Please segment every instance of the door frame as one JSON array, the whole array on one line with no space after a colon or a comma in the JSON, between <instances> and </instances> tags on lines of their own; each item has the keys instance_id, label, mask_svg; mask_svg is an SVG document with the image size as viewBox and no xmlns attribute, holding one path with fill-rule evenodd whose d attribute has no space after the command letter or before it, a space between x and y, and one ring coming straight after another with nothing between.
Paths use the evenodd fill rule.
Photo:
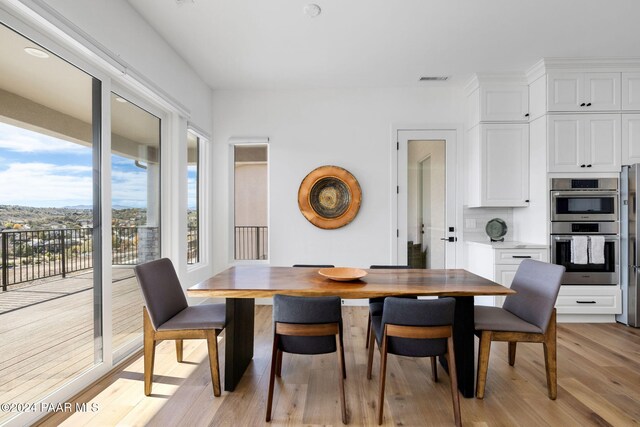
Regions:
<instances>
[{"instance_id":1,"label":"door frame","mask_svg":"<svg viewBox=\"0 0 640 427\"><path fill-rule=\"evenodd\" d=\"M396 125L392 127L390 146L390 201L390 251L389 258L394 265L399 263L398 249L400 240L406 246L407 230L406 219L402 225L399 216L400 204L405 203L404 211L406 212L407 197L400 193L398 189L400 184L399 179L398 155L400 146L402 144L401 133L411 133L416 135L415 140L445 140L447 157L452 159L456 167L452 171L447 168L447 186L449 190L447 194L447 217L449 217L449 210L454 209L452 214L455 219L455 225L457 241L452 245L452 255L456 258L452 263L449 255L447 264L447 268L460 268L464 265L463 254L463 196L464 168L459 166L464 164L462 145L463 141L463 135L462 126L451 124L438 125L434 124L419 125L412 124L406 125ZM452 189L454 194L449 194Z\"/></svg>"}]
</instances>

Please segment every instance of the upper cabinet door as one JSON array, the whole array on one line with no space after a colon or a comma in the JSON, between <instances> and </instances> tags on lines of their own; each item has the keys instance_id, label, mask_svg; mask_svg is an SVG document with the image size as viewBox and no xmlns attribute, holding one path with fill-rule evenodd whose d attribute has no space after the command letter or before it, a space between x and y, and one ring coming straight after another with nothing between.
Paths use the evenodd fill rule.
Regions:
<instances>
[{"instance_id":1,"label":"upper cabinet door","mask_svg":"<svg viewBox=\"0 0 640 427\"><path fill-rule=\"evenodd\" d=\"M583 91L584 89L584 73L548 73L547 88L547 107L548 111L579 111L581 101L584 97Z\"/></svg>"},{"instance_id":2,"label":"upper cabinet door","mask_svg":"<svg viewBox=\"0 0 640 427\"><path fill-rule=\"evenodd\" d=\"M572 172L578 169L579 171L581 165L587 165L584 161L584 149L582 145L583 135L583 126L579 115L548 115L548 172Z\"/></svg>"},{"instance_id":3,"label":"upper cabinet door","mask_svg":"<svg viewBox=\"0 0 640 427\"><path fill-rule=\"evenodd\" d=\"M480 138L481 174L481 206L528 206L529 192L529 131L527 124L480 124L481 134Z\"/></svg>"},{"instance_id":4,"label":"upper cabinet door","mask_svg":"<svg viewBox=\"0 0 640 427\"><path fill-rule=\"evenodd\" d=\"M585 73L584 79L585 89L585 98L581 101L580 106L584 102L586 106L582 107L585 111L617 111L621 109L620 91L620 83L621 77L620 73Z\"/></svg>"},{"instance_id":5,"label":"upper cabinet door","mask_svg":"<svg viewBox=\"0 0 640 427\"><path fill-rule=\"evenodd\" d=\"M621 144L621 114L600 114L598 115L590 115L583 118L585 125L585 157L587 171L594 172L620 172L621 156L620 152Z\"/></svg>"},{"instance_id":6,"label":"upper cabinet door","mask_svg":"<svg viewBox=\"0 0 640 427\"><path fill-rule=\"evenodd\" d=\"M529 93L527 85L485 85L480 88L480 122L527 122L529 115Z\"/></svg>"},{"instance_id":7,"label":"upper cabinet door","mask_svg":"<svg viewBox=\"0 0 640 427\"><path fill-rule=\"evenodd\" d=\"M548 73L547 97L548 111L553 112L569 111L574 112L617 111L621 110L621 73L590 73L568 72L566 73Z\"/></svg>"},{"instance_id":8,"label":"upper cabinet door","mask_svg":"<svg viewBox=\"0 0 640 427\"><path fill-rule=\"evenodd\" d=\"M622 114L622 165L629 165L637 163L640 163L640 114Z\"/></svg>"},{"instance_id":9,"label":"upper cabinet door","mask_svg":"<svg viewBox=\"0 0 640 427\"><path fill-rule=\"evenodd\" d=\"M640 73L622 73L622 110L640 110Z\"/></svg>"}]
</instances>

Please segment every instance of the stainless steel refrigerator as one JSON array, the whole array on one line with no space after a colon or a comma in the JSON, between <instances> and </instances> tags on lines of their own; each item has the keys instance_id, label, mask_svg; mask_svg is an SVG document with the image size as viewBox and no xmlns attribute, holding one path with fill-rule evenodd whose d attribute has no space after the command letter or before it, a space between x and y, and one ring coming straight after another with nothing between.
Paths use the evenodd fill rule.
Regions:
<instances>
[{"instance_id":1,"label":"stainless steel refrigerator","mask_svg":"<svg viewBox=\"0 0 640 427\"><path fill-rule=\"evenodd\" d=\"M638 202L637 197L637 192L640 187L640 163L629 166L623 166L620 183L621 192L620 196L621 244L621 256L620 260L621 270L622 303L623 309L622 314L615 316L618 321L634 327L640 327L640 308L639 304L640 274L640 240L640 217L637 211Z\"/></svg>"}]
</instances>

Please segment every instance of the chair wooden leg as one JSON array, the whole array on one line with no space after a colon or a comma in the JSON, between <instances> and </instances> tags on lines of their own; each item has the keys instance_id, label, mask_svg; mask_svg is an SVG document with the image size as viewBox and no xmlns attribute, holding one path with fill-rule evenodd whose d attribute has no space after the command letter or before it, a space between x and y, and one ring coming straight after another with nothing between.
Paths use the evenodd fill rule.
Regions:
<instances>
[{"instance_id":1,"label":"chair wooden leg","mask_svg":"<svg viewBox=\"0 0 640 427\"><path fill-rule=\"evenodd\" d=\"M179 363L183 362L183 340L181 339L179 340L175 340L176 350L176 354L178 364Z\"/></svg>"},{"instance_id":2,"label":"chair wooden leg","mask_svg":"<svg viewBox=\"0 0 640 427\"><path fill-rule=\"evenodd\" d=\"M513 341L514 342L508 342L508 356L509 364L510 366L514 366L515 362L516 352L516 348L517 342Z\"/></svg>"},{"instance_id":3,"label":"chair wooden leg","mask_svg":"<svg viewBox=\"0 0 640 427\"><path fill-rule=\"evenodd\" d=\"M482 331L479 344L476 390L476 397L479 399L483 399L485 390L487 371L488 367L492 335L491 331Z\"/></svg>"},{"instance_id":4,"label":"chair wooden leg","mask_svg":"<svg viewBox=\"0 0 640 427\"><path fill-rule=\"evenodd\" d=\"M383 419L384 395L386 374L387 356L387 338L385 333L382 339L382 344L380 362L380 372L378 404L377 419L378 417L378 425L382 425ZM373 342L369 350L371 351L373 344Z\"/></svg>"},{"instance_id":5,"label":"chair wooden leg","mask_svg":"<svg viewBox=\"0 0 640 427\"><path fill-rule=\"evenodd\" d=\"M557 396L557 336L556 313L554 308L545 336L545 340L543 344L544 348L545 366L548 389L548 395L551 400L555 400Z\"/></svg>"},{"instance_id":6,"label":"chair wooden leg","mask_svg":"<svg viewBox=\"0 0 640 427\"><path fill-rule=\"evenodd\" d=\"M146 396L151 395L155 353L155 332L145 306L143 309L143 323L144 357L144 392Z\"/></svg>"},{"instance_id":7,"label":"chair wooden leg","mask_svg":"<svg viewBox=\"0 0 640 427\"><path fill-rule=\"evenodd\" d=\"M339 381L339 389L341 408L342 416L342 420L343 424L347 424L347 414L345 396L345 391L344 382L345 376L344 374L345 370L345 366L343 349L340 337L337 334L336 339L338 349L337 353L338 357L338 365L339 369L338 373Z\"/></svg>"},{"instance_id":8,"label":"chair wooden leg","mask_svg":"<svg viewBox=\"0 0 640 427\"><path fill-rule=\"evenodd\" d=\"M277 350L276 361L276 370L275 374L277 377L281 377L282 364L283 352L279 350Z\"/></svg>"},{"instance_id":9,"label":"chair wooden leg","mask_svg":"<svg viewBox=\"0 0 640 427\"><path fill-rule=\"evenodd\" d=\"M270 422L271 418L272 407L274 386L278 353L280 352L278 349L278 335L274 334L272 353L271 362L269 383L267 404L266 413L266 422Z\"/></svg>"},{"instance_id":10,"label":"chair wooden leg","mask_svg":"<svg viewBox=\"0 0 640 427\"><path fill-rule=\"evenodd\" d=\"M206 332L209 360L214 396L219 397L221 394L220 379L218 357L217 339L217 335L215 330L207 330Z\"/></svg>"},{"instance_id":11,"label":"chair wooden leg","mask_svg":"<svg viewBox=\"0 0 640 427\"><path fill-rule=\"evenodd\" d=\"M371 314L369 311L368 316L367 324L366 339L365 348L369 348L370 344L370 340L371 320Z\"/></svg>"},{"instance_id":12,"label":"chair wooden leg","mask_svg":"<svg viewBox=\"0 0 640 427\"><path fill-rule=\"evenodd\" d=\"M437 358L435 357L431 357L431 363L432 373L432 377L434 382L438 382L437 363Z\"/></svg>"},{"instance_id":13,"label":"chair wooden leg","mask_svg":"<svg viewBox=\"0 0 640 427\"><path fill-rule=\"evenodd\" d=\"M340 349L343 361L346 360L344 354L344 343L342 334L340 332L339 337L340 345ZM346 379L346 365L344 362L342 365L342 373L343 379Z\"/></svg>"},{"instance_id":14,"label":"chair wooden leg","mask_svg":"<svg viewBox=\"0 0 640 427\"><path fill-rule=\"evenodd\" d=\"M369 338L367 339L371 342L370 343L368 350L367 371L367 378L369 381L372 377L372 371L373 357L375 342L374 330L370 328L369 334Z\"/></svg>"},{"instance_id":15,"label":"chair wooden leg","mask_svg":"<svg viewBox=\"0 0 640 427\"><path fill-rule=\"evenodd\" d=\"M457 375L453 342L453 337L449 337L447 340L447 348L448 346L447 360L449 368L449 372L451 383L451 388L453 405L455 425L458 427L462 426L461 420L460 403L457 379Z\"/></svg>"}]
</instances>

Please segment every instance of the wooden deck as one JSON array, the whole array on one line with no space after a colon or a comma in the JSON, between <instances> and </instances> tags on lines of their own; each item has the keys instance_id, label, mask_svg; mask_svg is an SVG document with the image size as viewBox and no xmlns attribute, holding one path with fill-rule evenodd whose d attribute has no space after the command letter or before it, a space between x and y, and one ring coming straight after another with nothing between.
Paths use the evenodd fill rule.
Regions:
<instances>
[{"instance_id":1,"label":"wooden deck","mask_svg":"<svg viewBox=\"0 0 640 427\"><path fill-rule=\"evenodd\" d=\"M93 295L92 270L65 278L55 277L14 291L0 292L0 382L0 402L27 403L37 401L94 364ZM113 295L114 349L122 346L141 333L142 319L141 315L142 299L132 269L114 269ZM1 412L0 424L12 414Z\"/></svg>"},{"instance_id":2,"label":"wooden deck","mask_svg":"<svg viewBox=\"0 0 640 427\"><path fill-rule=\"evenodd\" d=\"M54 415L42 423L46 426L124 425L129 426L254 426L341 425L334 354L315 356L284 355L281 376L276 382L272 423L264 423L272 335L271 306L257 306L255 356L237 389L218 398L213 397L205 343L201 340L185 341L184 363L176 363L174 342L161 342L157 348L153 395L147 398L143 393L143 358L135 357L120 369L93 385L78 397L76 401L97 403L98 411ZM461 399L463 426L624 426L640 424L640 330L615 324L561 324L558 328L558 397L556 401L548 400L541 344L519 344L515 368L508 365L506 343L493 343L485 399ZM453 425L453 419L448 376L441 372L439 383L432 382L429 360L389 356L383 426L430 426ZM367 312L365 307L343 307L347 376L345 383L350 426L375 426L375 409L378 387L378 355L374 360L374 375L371 381L366 380L366 352L364 346ZM224 339L220 339L220 353L224 355Z\"/></svg>"}]
</instances>

